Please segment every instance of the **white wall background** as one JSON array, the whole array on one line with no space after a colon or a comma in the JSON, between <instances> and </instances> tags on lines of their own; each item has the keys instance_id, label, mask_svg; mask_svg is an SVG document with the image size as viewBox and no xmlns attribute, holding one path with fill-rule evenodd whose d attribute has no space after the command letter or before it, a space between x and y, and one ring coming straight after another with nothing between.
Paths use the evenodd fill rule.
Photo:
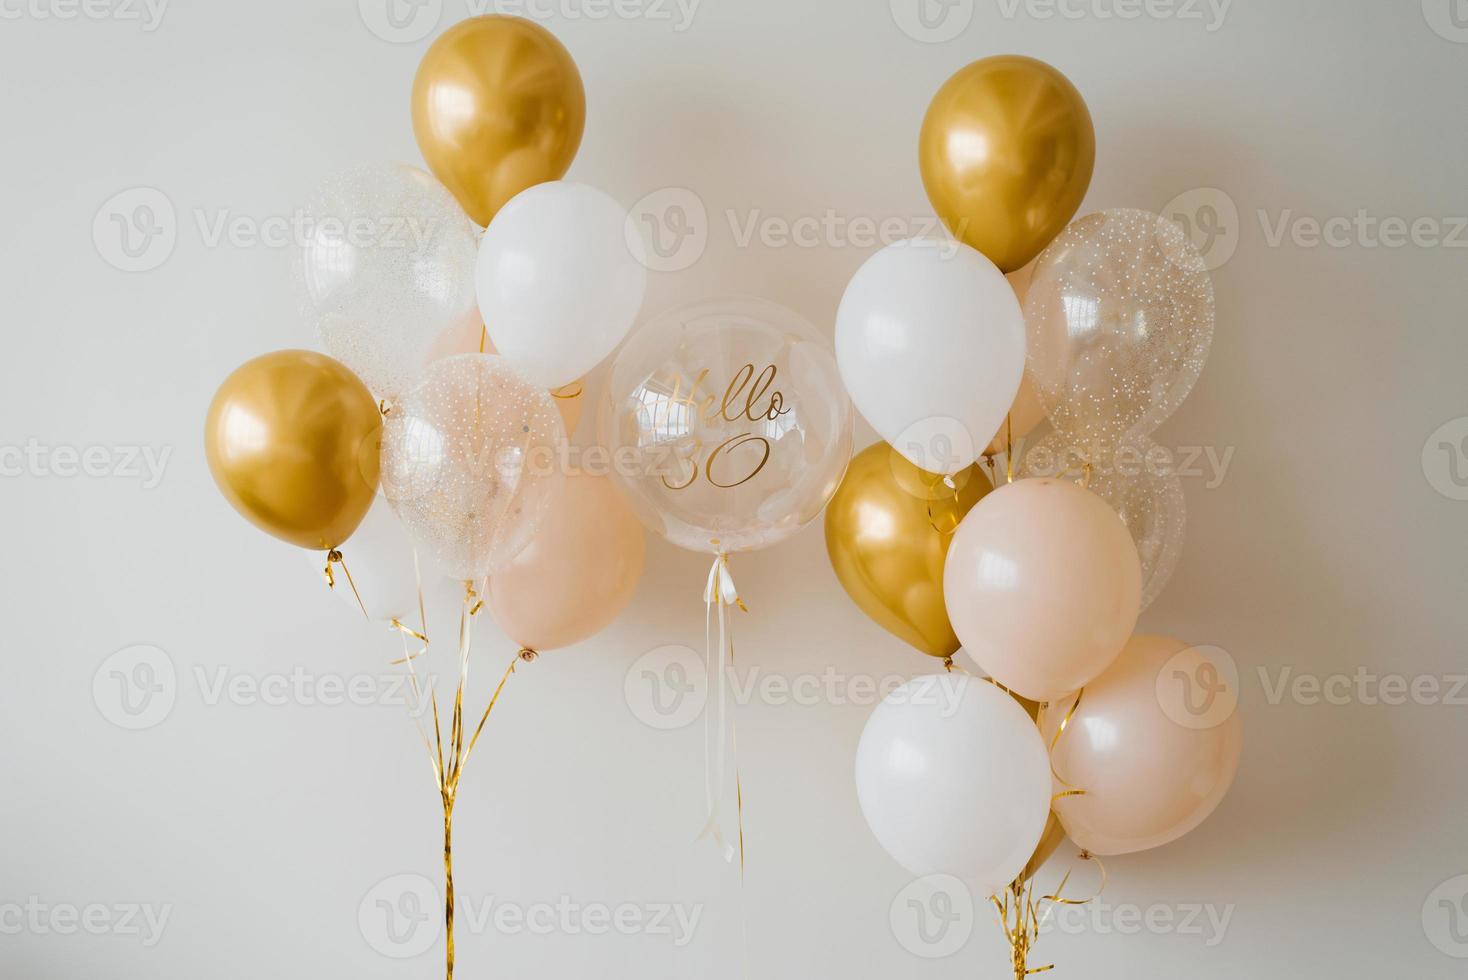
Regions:
<instances>
[{"instance_id":1,"label":"white wall background","mask_svg":"<svg viewBox=\"0 0 1468 980\"><path fill-rule=\"evenodd\" d=\"M1141 625L1230 650L1243 671L1246 750L1238 784L1212 821L1170 848L1113 861L1102 905L1043 938L1035 962L1060 964L1056 977L1461 976L1468 923L1436 903L1468 892L1464 874L1465 705L1374 703L1371 683L1334 704L1270 692L1284 678L1369 674L1443 679L1464 673L1467 456L1437 448L1468 433L1465 236L1373 248L1374 229L1312 246L1307 218L1435 219L1449 238L1468 212L1467 31L1449 17L1454 0L1235 2L1224 13L1183 2L1131 20L1110 16L1119 0L1065 0L1063 17L1038 0L954 0L927 41L906 34L913 3L702 0L688 23L670 2L622 0L637 16L596 18L597 0L540 0L523 6L567 42L590 96L586 137L570 176L605 187L628 205L661 188L690 188L706 208L706 249L688 270L654 276L648 310L714 293L753 292L789 304L829 330L845 280L870 250L828 233L813 248L734 239L749 220L898 218L919 229L929 210L917 175L915 137L928 97L950 73L977 56L1014 51L1050 60L1074 79L1093 109L1100 152L1087 207L1162 207L1184 191L1215 187L1238 208L1217 248L1218 335L1203 380L1159 441L1234 453L1221 485L1189 479L1187 549L1175 580ZM135 446L170 455L156 486L144 476L68 476L57 458L0 478L0 975L29 978L238 976L435 977L441 948L404 961L381 955L359 929L358 906L387 877L438 874L438 801L400 705L324 705L297 695L278 707L214 691L215 683L382 675L398 647L326 593L309 559L245 526L213 489L202 455L201 422L211 392L233 366L264 350L310 344L290 297L287 249L209 242L214 221L289 216L324 175L360 161L418 161L407 112L409 81L432 33L471 12L465 0L429 0L405 44L377 37L383 3L173 0L151 26L144 6L5 0L0 28L3 321L0 446L105 447L109 467ZM467 776L457 814L460 907L675 903L702 914L690 944L665 935L518 934L460 923L461 976L743 977L778 977L1006 977L998 931L982 908L953 956L925 961L899 942L888 913L909 878L877 847L856 807L851 762L868 703L748 703L739 718L750 855L746 887L695 836L702 807L700 726L659 733L628 711L623 679L638 656L664 643L701 647L703 558L654 542L638 597L620 622L590 643L546 657L516 677ZM932 666L863 618L834 581L817 525L779 550L739 558L736 576L753 612L738 619L739 658L755 676L909 676ZM93 242L93 222L113 196L136 186L163 191L175 211L176 244L157 269L121 272ZM172 707L151 728L124 731L93 679L113 652L137 643L160 647L175 669ZM481 682L512 650L486 623L476 654ZM119 917L130 905L169 915L160 937ZM67 925L92 904L93 930Z\"/></svg>"}]
</instances>

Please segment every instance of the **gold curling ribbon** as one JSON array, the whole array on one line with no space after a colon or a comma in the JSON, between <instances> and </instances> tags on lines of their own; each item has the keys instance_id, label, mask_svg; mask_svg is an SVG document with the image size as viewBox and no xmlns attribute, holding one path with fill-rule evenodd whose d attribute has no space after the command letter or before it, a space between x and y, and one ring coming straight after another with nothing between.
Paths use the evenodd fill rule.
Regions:
<instances>
[{"instance_id":1,"label":"gold curling ribbon","mask_svg":"<svg viewBox=\"0 0 1468 980\"><path fill-rule=\"evenodd\" d=\"M584 383L580 379L557 388L550 391L551 396L558 399L567 400L575 399L583 394L584 390Z\"/></svg>"},{"instance_id":2,"label":"gold curling ribbon","mask_svg":"<svg viewBox=\"0 0 1468 980\"><path fill-rule=\"evenodd\" d=\"M357 603L364 617L370 619L369 615L340 550L332 549L327 554L323 574L328 588L335 589L336 581L333 571L333 564L339 564Z\"/></svg>"}]
</instances>

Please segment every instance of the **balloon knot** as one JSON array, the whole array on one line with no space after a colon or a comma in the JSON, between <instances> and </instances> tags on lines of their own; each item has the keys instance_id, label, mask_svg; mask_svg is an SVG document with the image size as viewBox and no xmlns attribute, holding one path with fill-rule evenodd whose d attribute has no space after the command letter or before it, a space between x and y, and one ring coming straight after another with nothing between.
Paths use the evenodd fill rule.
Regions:
<instances>
[{"instance_id":1,"label":"balloon knot","mask_svg":"<svg viewBox=\"0 0 1468 980\"><path fill-rule=\"evenodd\" d=\"M522 648L519 652L519 659L526 663L531 663L535 661L539 655L537 651L527 648Z\"/></svg>"}]
</instances>

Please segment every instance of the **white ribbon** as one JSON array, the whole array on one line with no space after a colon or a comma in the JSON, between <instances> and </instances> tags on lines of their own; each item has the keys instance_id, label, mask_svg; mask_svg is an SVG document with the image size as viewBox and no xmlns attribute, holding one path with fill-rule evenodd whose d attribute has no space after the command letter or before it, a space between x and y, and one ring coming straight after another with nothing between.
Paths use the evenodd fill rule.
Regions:
<instances>
[{"instance_id":1,"label":"white ribbon","mask_svg":"<svg viewBox=\"0 0 1468 980\"><path fill-rule=\"evenodd\" d=\"M722 812L728 753L727 736L728 691L727 678L732 652L732 640L726 619L726 608L732 606L744 607L727 566L727 553L720 552L716 555L708 576L704 597L706 605L706 674L716 682L716 711L705 711L705 788L707 820L699 839L710 837L720 849L726 862L732 863L736 853L740 853L742 869L742 827L738 850L730 843L723 830ZM718 638L717 656L713 641L713 625L717 610Z\"/></svg>"}]
</instances>

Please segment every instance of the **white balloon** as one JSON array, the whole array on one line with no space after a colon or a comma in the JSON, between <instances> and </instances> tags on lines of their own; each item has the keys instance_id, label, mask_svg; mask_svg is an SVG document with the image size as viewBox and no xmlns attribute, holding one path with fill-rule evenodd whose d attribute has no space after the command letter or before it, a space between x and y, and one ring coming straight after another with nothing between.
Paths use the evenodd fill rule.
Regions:
<instances>
[{"instance_id":1,"label":"white balloon","mask_svg":"<svg viewBox=\"0 0 1468 980\"><path fill-rule=\"evenodd\" d=\"M411 388L441 333L475 317L473 282L478 230L445 187L428 174L411 166L370 166L332 178L321 188L304 221L299 265L308 317L313 321L328 352L348 366L379 397L392 398Z\"/></svg>"},{"instance_id":2,"label":"white balloon","mask_svg":"<svg viewBox=\"0 0 1468 980\"><path fill-rule=\"evenodd\" d=\"M478 304L494 348L540 387L555 388L577 380L610 354L625 337L641 307L648 274L641 239L626 234L627 211L603 191L582 184L553 180L536 185L513 197L496 215L481 240L476 273Z\"/></svg>"},{"instance_id":3,"label":"white balloon","mask_svg":"<svg viewBox=\"0 0 1468 980\"><path fill-rule=\"evenodd\" d=\"M985 895L1004 889L1024 869L1044 831L1051 803L1051 774L1046 750L1038 730L1019 703L983 678L952 674L918 676L889 695L871 714L861 738L856 755L856 783L861 808L876 838L898 863L915 875L950 874L967 881Z\"/></svg>"},{"instance_id":4,"label":"white balloon","mask_svg":"<svg viewBox=\"0 0 1468 980\"><path fill-rule=\"evenodd\" d=\"M960 242L917 239L891 244L868 259L849 282L838 311L835 340L840 371L855 406L884 439L916 465L930 472L954 474L976 460L1001 426L1018 390L1025 366L1025 323L1013 290L997 267L978 251Z\"/></svg>"},{"instance_id":5,"label":"white balloon","mask_svg":"<svg viewBox=\"0 0 1468 980\"><path fill-rule=\"evenodd\" d=\"M340 565L333 568L335 582L332 591L355 610L365 609L372 620L387 622L395 618L415 629L419 629L418 575L415 571L415 551L413 543L385 497L379 494L361 523L340 549L351 577L349 582ZM425 594L444 588L444 577L428 563L423 561L421 579ZM319 553L311 552L308 557L319 572L322 563ZM361 600L361 608L353 592L353 584Z\"/></svg>"}]
</instances>

